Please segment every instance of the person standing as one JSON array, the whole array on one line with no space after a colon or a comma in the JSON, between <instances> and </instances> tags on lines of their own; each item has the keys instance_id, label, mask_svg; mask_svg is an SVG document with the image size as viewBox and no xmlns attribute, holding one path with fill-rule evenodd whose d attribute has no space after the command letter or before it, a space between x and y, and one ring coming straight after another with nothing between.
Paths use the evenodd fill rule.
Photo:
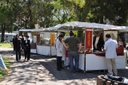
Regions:
<instances>
[{"instance_id":1,"label":"person standing","mask_svg":"<svg viewBox=\"0 0 128 85\"><path fill-rule=\"evenodd\" d=\"M62 65L64 68L65 59L65 55L66 49L63 45L62 54ZM62 39L62 41L63 41L65 34L65 32L61 32L60 35Z\"/></svg>"},{"instance_id":2,"label":"person standing","mask_svg":"<svg viewBox=\"0 0 128 85\"><path fill-rule=\"evenodd\" d=\"M60 71L62 70L60 69L63 69L62 65L62 61L63 51L63 46L65 46L66 49L66 45L64 45L63 39L62 41L63 35L60 34L58 37L57 41L56 39L56 43L57 57L57 70Z\"/></svg>"},{"instance_id":3,"label":"person standing","mask_svg":"<svg viewBox=\"0 0 128 85\"><path fill-rule=\"evenodd\" d=\"M68 49L67 51L65 47L64 49L64 53L63 51L64 55L63 53L64 57L65 57L64 63L64 66L67 68L69 68L69 60L68 53ZM63 39L63 41L70 37L69 34L69 32Z\"/></svg>"},{"instance_id":4,"label":"person standing","mask_svg":"<svg viewBox=\"0 0 128 85\"><path fill-rule=\"evenodd\" d=\"M24 45L25 58L25 62L26 60L26 58L28 62L30 59L30 43L29 36L26 36L26 39Z\"/></svg>"},{"instance_id":5,"label":"person standing","mask_svg":"<svg viewBox=\"0 0 128 85\"><path fill-rule=\"evenodd\" d=\"M16 45L15 47L16 43L16 36L14 36L12 40L13 46L13 51L15 51Z\"/></svg>"},{"instance_id":6,"label":"person standing","mask_svg":"<svg viewBox=\"0 0 128 85\"><path fill-rule=\"evenodd\" d=\"M97 51L96 50L98 51L102 51L102 49L104 46L104 42L103 37L98 30L96 33L95 31L95 36L93 38L93 51Z\"/></svg>"},{"instance_id":7,"label":"person standing","mask_svg":"<svg viewBox=\"0 0 128 85\"><path fill-rule=\"evenodd\" d=\"M18 62L21 58L21 41L19 35L16 35L15 47L16 57L16 61Z\"/></svg>"},{"instance_id":8,"label":"person standing","mask_svg":"<svg viewBox=\"0 0 128 85\"><path fill-rule=\"evenodd\" d=\"M69 64L69 68L71 72L75 72L79 71L79 53L82 47L82 46L79 40L75 37L74 38L74 34L71 30L70 35L71 36L64 41L68 46L68 50ZM75 65L74 64L73 60L74 61L75 59ZM75 66L75 68L73 67Z\"/></svg>"},{"instance_id":9,"label":"person standing","mask_svg":"<svg viewBox=\"0 0 128 85\"><path fill-rule=\"evenodd\" d=\"M25 42L23 34L21 38L21 43L22 51L24 51L24 48Z\"/></svg>"},{"instance_id":10,"label":"person standing","mask_svg":"<svg viewBox=\"0 0 128 85\"><path fill-rule=\"evenodd\" d=\"M115 59L117 56L116 48L118 48L118 44L117 41L112 39L110 34L106 34L106 41L104 46L105 54L106 62L108 70L108 75L117 75L117 71Z\"/></svg>"}]
</instances>

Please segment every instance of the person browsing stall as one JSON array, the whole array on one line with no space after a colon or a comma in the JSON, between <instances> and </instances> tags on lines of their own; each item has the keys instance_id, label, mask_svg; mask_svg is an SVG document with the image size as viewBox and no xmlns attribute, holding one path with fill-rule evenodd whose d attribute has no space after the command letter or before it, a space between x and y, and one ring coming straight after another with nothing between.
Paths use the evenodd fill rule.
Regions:
<instances>
[{"instance_id":1,"label":"person browsing stall","mask_svg":"<svg viewBox=\"0 0 128 85\"><path fill-rule=\"evenodd\" d=\"M74 34L71 30L70 35L71 36L64 41L68 46L68 50L69 62L69 68L71 72L75 72L79 71L79 53L82 47L82 46L79 40L75 37L74 38ZM73 61L73 60L75 60L75 66ZM74 69L74 67L75 67L75 68Z\"/></svg>"},{"instance_id":2,"label":"person browsing stall","mask_svg":"<svg viewBox=\"0 0 128 85\"><path fill-rule=\"evenodd\" d=\"M63 51L63 47L64 45L66 49L67 48L62 39L63 37L63 35L59 35L57 41L56 39L56 43L57 57L57 70L60 71L63 69L62 65L62 61Z\"/></svg>"},{"instance_id":3,"label":"person browsing stall","mask_svg":"<svg viewBox=\"0 0 128 85\"><path fill-rule=\"evenodd\" d=\"M108 75L117 75L117 71L115 59L117 56L116 48L118 48L118 44L117 41L112 39L110 34L106 34L106 41L104 47L105 53L106 63L108 70Z\"/></svg>"}]
</instances>

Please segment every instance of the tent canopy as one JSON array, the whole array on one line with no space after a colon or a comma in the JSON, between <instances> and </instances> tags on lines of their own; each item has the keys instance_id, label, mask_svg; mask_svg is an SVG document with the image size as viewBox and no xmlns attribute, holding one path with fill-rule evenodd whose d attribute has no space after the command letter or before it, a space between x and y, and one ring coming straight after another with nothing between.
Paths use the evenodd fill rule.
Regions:
<instances>
[{"instance_id":1,"label":"tent canopy","mask_svg":"<svg viewBox=\"0 0 128 85\"><path fill-rule=\"evenodd\" d=\"M75 22L70 22L62 24L59 24L55 26L49 28L47 29L52 31L53 29L54 31L57 30L55 31L60 30L84 30L86 28L100 28L106 30L110 29L113 30L128 30L128 27L126 26L118 26L105 24L91 23L87 22L83 22L73 21Z\"/></svg>"},{"instance_id":2,"label":"tent canopy","mask_svg":"<svg viewBox=\"0 0 128 85\"><path fill-rule=\"evenodd\" d=\"M94 28L106 30L120 30L124 31L128 30L128 26L118 26L106 24L93 23L85 22L81 22L76 21L72 22L68 22L63 24L59 24L55 26L47 28L44 28L42 27L38 29L21 29L18 31L23 32L55 32L59 31L74 30L85 30L87 28Z\"/></svg>"},{"instance_id":3,"label":"tent canopy","mask_svg":"<svg viewBox=\"0 0 128 85\"><path fill-rule=\"evenodd\" d=\"M21 29L18 31L23 32L45 32L49 31L48 28L44 28L42 27L38 29Z\"/></svg>"}]
</instances>

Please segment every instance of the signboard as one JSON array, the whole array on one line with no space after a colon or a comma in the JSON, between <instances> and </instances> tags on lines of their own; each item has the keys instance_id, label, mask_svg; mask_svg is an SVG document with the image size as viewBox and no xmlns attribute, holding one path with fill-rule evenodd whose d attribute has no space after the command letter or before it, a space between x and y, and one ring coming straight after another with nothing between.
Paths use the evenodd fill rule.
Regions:
<instances>
[{"instance_id":1,"label":"signboard","mask_svg":"<svg viewBox=\"0 0 128 85\"><path fill-rule=\"evenodd\" d=\"M86 53L87 53L91 50L92 46L92 28L87 28L85 31L85 45Z\"/></svg>"},{"instance_id":2,"label":"signboard","mask_svg":"<svg viewBox=\"0 0 128 85\"><path fill-rule=\"evenodd\" d=\"M55 42L55 33L51 33L50 36L50 45L53 46Z\"/></svg>"}]
</instances>

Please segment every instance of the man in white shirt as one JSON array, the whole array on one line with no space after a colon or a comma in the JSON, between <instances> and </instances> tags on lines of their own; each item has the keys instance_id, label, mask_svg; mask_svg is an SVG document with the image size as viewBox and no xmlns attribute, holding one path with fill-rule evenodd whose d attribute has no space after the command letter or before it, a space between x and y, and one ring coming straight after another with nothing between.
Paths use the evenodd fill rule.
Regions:
<instances>
[{"instance_id":1,"label":"man in white shirt","mask_svg":"<svg viewBox=\"0 0 128 85\"><path fill-rule=\"evenodd\" d=\"M106 62L108 69L108 74L111 75L117 75L117 71L115 61L115 59L117 56L116 48L118 47L117 41L112 39L110 34L106 34L106 41L104 47L105 52Z\"/></svg>"}]
</instances>

